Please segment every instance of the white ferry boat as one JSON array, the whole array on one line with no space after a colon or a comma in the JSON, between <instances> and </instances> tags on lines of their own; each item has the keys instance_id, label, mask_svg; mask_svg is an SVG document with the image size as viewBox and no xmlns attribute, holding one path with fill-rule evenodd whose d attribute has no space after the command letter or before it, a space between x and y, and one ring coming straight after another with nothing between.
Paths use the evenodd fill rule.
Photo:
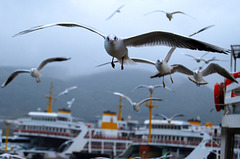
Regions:
<instances>
[{"instance_id":1,"label":"white ferry boat","mask_svg":"<svg viewBox=\"0 0 240 159\"><path fill-rule=\"evenodd\" d=\"M70 110L64 109L58 110L58 112L52 112L52 107L51 102L54 97L52 97L52 90L53 86L51 84L50 95L46 97L49 99L49 103L47 111L43 112L39 111L33 112L29 112L27 118L18 119L18 128L14 130L14 139L21 138L28 140L28 144L24 143L25 149L17 150L20 155L29 158L39 158L37 159L46 158L48 159L53 158L74 158L90 158L98 156L107 157L117 156L126 149L129 144L131 144L138 122L130 120L122 120L120 113L118 117L116 113L108 111L103 113L102 119L98 121L98 126L95 127L94 124L88 124L83 122L76 118L72 117Z\"/></svg>"},{"instance_id":2,"label":"white ferry boat","mask_svg":"<svg viewBox=\"0 0 240 159\"><path fill-rule=\"evenodd\" d=\"M126 158L124 159L133 158L138 158L136 157L145 158L155 158L160 157L167 153L168 153L169 157L174 159L179 158L184 158L190 155L198 146L204 142L204 147L206 148L206 152L213 151L214 152L213 147L219 147L218 142L220 139L221 134L221 130L220 126L213 125L210 123L206 123L206 125L201 125L201 122L198 120L189 120L188 122L179 120L174 120L168 121L170 120L152 119L152 125L151 138L149 141L149 120L145 120L144 127L139 128L136 132L132 143L125 152L118 156L118 158Z\"/></svg>"}]
</instances>

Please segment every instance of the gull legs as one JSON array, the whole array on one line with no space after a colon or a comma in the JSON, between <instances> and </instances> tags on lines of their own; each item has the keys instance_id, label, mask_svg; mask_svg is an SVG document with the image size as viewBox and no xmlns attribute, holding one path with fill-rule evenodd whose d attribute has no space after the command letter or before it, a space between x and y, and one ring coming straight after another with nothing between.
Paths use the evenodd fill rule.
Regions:
<instances>
[{"instance_id":1,"label":"gull legs","mask_svg":"<svg viewBox=\"0 0 240 159\"><path fill-rule=\"evenodd\" d=\"M111 64L113 68L115 68L114 59L114 58L113 56Z\"/></svg>"}]
</instances>

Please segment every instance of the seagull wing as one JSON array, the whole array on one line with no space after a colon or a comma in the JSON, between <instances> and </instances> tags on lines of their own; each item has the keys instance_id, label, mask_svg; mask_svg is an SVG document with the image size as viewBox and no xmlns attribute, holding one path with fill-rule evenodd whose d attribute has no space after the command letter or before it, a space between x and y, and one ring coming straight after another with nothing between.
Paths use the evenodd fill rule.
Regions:
<instances>
[{"instance_id":1,"label":"seagull wing","mask_svg":"<svg viewBox=\"0 0 240 159\"><path fill-rule=\"evenodd\" d=\"M209 53L207 53L203 54L200 58L201 61L203 57Z\"/></svg>"},{"instance_id":2,"label":"seagull wing","mask_svg":"<svg viewBox=\"0 0 240 159\"><path fill-rule=\"evenodd\" d=\"M1 87L3 88L4 87L7 85L9 84L7 83L10 83L18 74L23 73L29 73L32 71L28 70L17 70L11 74L8 78L2 85Z\"/></svg>"},{"instance_id":3,"label":"seagull wing","mask_svg":"<svg viewBox=\"0 0 240 159\"><path fill-rule=\"evenodd\" d=\"M60 96L64 94L67 93L67 90L65 90L61 92L57 95Z\"/></svg>"},{"instance_id":4,"label":"seagull wing","mask_svg":"<svg viewBox=\"0 0 240 159\"><path fill-rule=\"evenodd\" d=\"M169 120L169 118L163 114L158 114L164 118L162 119Z\"/></svg>"},{"instance_id":5,"label":"seagull wing","mask_svg":"<svg viewBox=\"0 0 240 159\"><path fill-rule=\"evenodd\" d=\"M133 91L137 89L138 88L148 88L148 86L146 85L139 85L133 89Z\"/></svg>"},{"instance_id":6,"label":"seagull wing","mask_svg":"<svg viewBox=\"0 0 240 159\"><path fill-rule=\"evenodd\" d=\"M180 11L176 11L171 13L172 14L176 14L180 13L181 14L185 14L186 15L184 12Z\"/></svg>"},{"instance_id":7,"label":"seagull wing","mask_svg":"<svg viewBox=\"0 0 240 159\"><path fill-rule=\"evenodd\" d=\"M178 64L175 64L170 66L174 68L172 69L171 73L173 73L177 72L182 73L188 75L193 75L193 71L189 69L182 65Z\"/></svg>"},{"instance_id":8,"label":"seagull wing","mask_svg":"<svg viewBox=\"0 0 240 159\"><path fill-rule=\"evenodd\" d=\"M173 52L175 51L176 47L172 47L169 51L167 55L164 60L164 61L168 62Z\"/></svg>"},{"instance_id":9,"label":"seagull wing","mask_svg":"<svg viewBox=\"0 0 240 159\"><path fill-rule=\"evenodd\" d=\"M126 5L123 5L121 6L116 10L107 18L105 19L108 20L114 15L118 12L120 12L120 9Z\"/></svg>"},{"instance_id":10,"label":"seagull wing","mask_svg":"<svg viewBox=\"0 0 240 159\"><path fill-rule=\"evenodd\" d=\"M147 15L158 12L161 12L166 14L167 12L160 10L154 10L154 11L146 13L145 15L144 13L144 16Z\"/></svg>"},{"instance_id":11,"label":"seagull wing","mask_svg":"<svg viewBox=\"0 0 240 159\"><path fill-rule=\"evenodd\" d=\"M132 100L128 97L121 93L117 92L113 92L113 94L118 95L127 100L131 103L131 106L133 104Z\"/></svg>"},{"instance_id":12,"label":"seagull wing","mask_svg":"<svg viewBox=\"0 0 240 159\"><path fill-rule=\"evenodd\" d=\"M203 28L196 32L188 36L191 37L199 33L212 27L216 25L211 25L209 26L208 26L204 28Z\"/></svg>"},{"instance_id":13,"label":"seagull wing","mask_svg":"<svg viewBox=\"0 0 240 159\"><path fill-rule=\"evenodd\" d=\"M207 68L205 68L202 72L202 76L206 76L214 73L217 73L224 77L229 79L237 83L239 82L233 77L234 76L222 67L217 64L213 63L210 63L212 64L209 64Z\"/></svg>"},{"instance_id":14,"label":"seagull wing","mask_svg":"<svg viewBox=\"0 0 240 159\"><path fill-rule=\"evenodd\" d=\"M175 51L176 47L172 47L174 48L171 48L164 60L167 62L168 62L173 52ZM214 26L215 25L212 25L208 26L188 36L190 37L195 35L205 30ZM196 57L190 56L194 58Z\"/></svg>"},{"instance_id":15,"label":"seagull wing","mask_svg":"<svg viewBox=\"0 0 240 159\"><path fill-rule=\"evenodd\" d=\"M99 32L94 29L93 29L90 27L81 25L76 23L68 22L61 22L59 23L55 23L44 25L34 27L27 30L22 31L14 35L13 37L21 35L35 31L50 27L56 26L71 27L80 27L86 29L95 33L101 36L105 39L106 36Z\"/></svg>"},{"instance_id":16,"label":"seagull wing","mask_svg":"<svg viewBox=\"0 0 240 159\"><path fill-rule=\"evenodd\" d=\"M75 89L79 86L73 86L66 89L67 90L69 91Z\"/></svg>"},{"instance_id":17,"label":"seagull wing","mask_svg":"<svg viewBox=\"0 0 240 159\"><path fill-rule=\"evenodd\" d=\"M189 54L185 54L185 55L190 57L196 60L197 58L196 57Z\"/></svg>"},{"instance_id":18,"label":"seagull wing","mask_svg":"<svg viewBox=\"0 0 240 159\"><path fill-rule=\"evenodd\" d=\"M179 14L177 13L182 14L183 14L192 18L195 19L195 18L181 11L176 11L171 13L172 15L175 14Z\"/></svg>"},{"instance_id":19,"label":"seagull wing","mask_svg":"<svg viewBox=\"0 0 240 159\"><path fill-rule=\"evenodd\" d=\"M187 48L187 49L196 50L206 51L217 52L227 54L228 51L225 50L219 47L203 42L193 39L179 35L167 32L157 31L156 32L152 32L143 34L136 36L124 39L123 41L126 46L131 46L135 47L144 46L149 46L164 45L172 47Z\"/></svg>"},{"instance_id":20,"label":"seagull wing","mask_svg":"<svg viewBox=\"0 0 240 159\"><path fill-rule=\"evenodd\" d=\"M72 100L67 102L68 106L69 110L70 109L75 100L75 98L72 98Z\"/></svg>"},{"instance_id":21,"label":"seagull wing","mask_svg":"<svg viewBox=\"0 0 240 159\"><path fill-rule=\"evenodd\" d=\"M154 101L164 101L164 99L156 98L146 98L144 99L138 103L136 104L140 106L142 104L146 102L151 100Z\"/></svg>"},{"instance_id":22,"label":"seagull wing","mask_svg":"<svg viewBox=\"0 0 240 159\"><path fill-rule=\"evenodd\" d=\"M155 62L154 62L150 60L141 58L137 58L133 57L134 58L130 58L135 62L140 63L150 64L155 66Z\"/></svg>"},{"instance_id":23,"label":"seagull wing","mask_svg":"<svg viewBox=\"0 0 240 159\"><path fill-rule=\"evenodd\" d=\"M176 114L172 116L172 118L171 116L169 120L171 121L173 118L178 117L183 117L185 115L181 114Z\"/></svg>"},{"instance_id":24,"label":"seagull wing","mask_svg":"<svg viewBox=\"0 0 240 159\"><path fill-rule=\"evenodd\" d=\"M50 58L46 59L43 61L41 63L37 68L38 72L39 71L48 63L53 62L57 62L69 60L71 58L59 57L53 57L55 58Z\"/></svg>"}]
</instances>

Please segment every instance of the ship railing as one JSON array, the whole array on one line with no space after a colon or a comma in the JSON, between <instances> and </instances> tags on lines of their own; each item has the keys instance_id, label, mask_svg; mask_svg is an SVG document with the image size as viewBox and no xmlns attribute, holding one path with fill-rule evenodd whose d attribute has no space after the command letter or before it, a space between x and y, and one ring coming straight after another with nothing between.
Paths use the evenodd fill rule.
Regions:
<instances>
[{"instance_id":1,"label":"ship railing","mask_svg":"<svg viewBox=\"0 0 240 159\"><path fill-rule=\"evenodd\" d=\"M156 143L169 144L180 145L187 146L185 145L195 146L199 145L200 141L188 141L172 140L157 139L153 139L152 138L151 143ZM135 139L134 138L133 143L148 143L148 139Z\"/></svg>"},{"instance_id":2,"label":"ship railing","mask_svg":"<svg viewBox=\"0 0 240 159\"><path fill-rule=\"evenodd\" d=\"M94 149L106 149L111 150L115 147L113 146L104 146L96 145L92 145L91 148ZM124 150L128 147L125 146L116 146L116 150ZM88 145L87 145L83 148L88 148Z\"/></svg>"},{"instance_id":3,"label":"ship railing","mask_svg":"<svg viewBox=\"0 0 240 159\"><path fill-rule=\"evenodd\" d=\"M60 136L71 137L75 137L79 134L74 134L62 132L47 131L41 130L33 130L19 129L15 129L14 132L17 133L23 133L34 134L38 134L51 135Z\"/></svg>"},{"instance_id":4,"label":"ship railing","mask_svg":"<svg viewBox=\"0 0 240 159\"><path fill-rule=\"evenodd\" d=\"M92 139L99 139L114 140L130 140L130 137L123 137L117 136L119 137L109 136L95 135L91 136ZM89 138L89 135L86 135L85 138Z\"/></svg>"}]
</instances>

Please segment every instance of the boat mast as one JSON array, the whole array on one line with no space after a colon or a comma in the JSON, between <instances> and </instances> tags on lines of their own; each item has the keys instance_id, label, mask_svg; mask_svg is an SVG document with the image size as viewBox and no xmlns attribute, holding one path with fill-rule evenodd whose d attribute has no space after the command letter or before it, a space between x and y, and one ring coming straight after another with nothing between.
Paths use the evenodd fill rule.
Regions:
<instances>
[{"instance_id":1,"label":"boat mast","mask_svg":"<svg viewBox=\"0 0 240 159\"><path fill-rule=\"evenodd\" d=\"M56 99L56 97L52 97L52 94L53 84L51 83L49 96L47 96L45 97L49 99L47 112L50 113L52 113L52 99Z\"/></svg>"},{"instance_id":2,"label":"boat mast","mask_svg":"<svg viewBox=\"0 0 240 159\"><path fill-rule=\"evenodd\" d=\"M118 107L119 107L118 117L118 121L121 121L122 117L121 110L124 105L122 105L122 97L120 95L120 103Z\"/></svg>"}]
</instances>

